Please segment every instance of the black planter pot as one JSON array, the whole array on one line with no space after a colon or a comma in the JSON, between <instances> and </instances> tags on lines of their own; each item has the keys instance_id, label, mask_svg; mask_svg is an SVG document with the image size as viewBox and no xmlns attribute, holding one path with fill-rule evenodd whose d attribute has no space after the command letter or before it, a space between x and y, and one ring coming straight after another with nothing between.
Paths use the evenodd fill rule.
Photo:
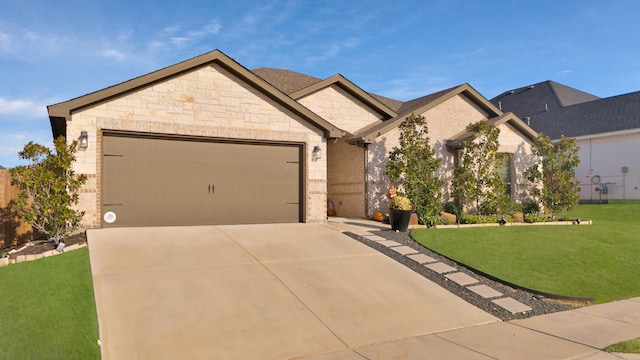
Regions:
<instances>
[{"instance_id":1,"label":"black planter pot","mask_svg":"<svg viewBox=\"0 0 640 360\"><path fill-rule=\"evenodd\" d=\"M411 210L400 210L390 209L390 221L393 231L407 232L412 212Z\"/></svg>"}]
</instances>

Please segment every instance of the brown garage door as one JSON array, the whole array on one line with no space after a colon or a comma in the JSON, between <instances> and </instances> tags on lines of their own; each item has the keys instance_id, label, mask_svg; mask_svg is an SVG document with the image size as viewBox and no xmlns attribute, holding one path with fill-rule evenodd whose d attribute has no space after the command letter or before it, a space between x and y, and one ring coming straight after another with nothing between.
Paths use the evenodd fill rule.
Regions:
<instances>
[{"instance_id":1,"label":"brown garage door","mask_svg":"<svg viewBox=\"0 0 640 360\"><path fill-rule=\"evenodd\" d=\"M298 222L302 220L301 183L301 145L212 142L178 139L164 139L106 134L103 136L102 187L102 227L174 225L236 224L291 222Z\"/></svg>"}]
</instances>

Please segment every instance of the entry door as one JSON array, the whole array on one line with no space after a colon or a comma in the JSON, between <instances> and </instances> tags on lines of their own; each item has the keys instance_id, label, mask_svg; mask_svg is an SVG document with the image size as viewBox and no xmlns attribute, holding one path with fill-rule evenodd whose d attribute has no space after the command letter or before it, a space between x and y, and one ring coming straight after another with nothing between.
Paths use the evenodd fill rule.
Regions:
<instances>
[{"instance_id":1,"label":"entry door","mask_svg":"<svg viewBox=\"0 0 640 360\"><path fill-rule=\"evenodd\" d=\"M302 218L301 185L301 146L290 144L268 144L213 142L104 135L103 140L102 183L102 227L177 225L235 224L300 222Z\"/></svg>"}]
</instances>

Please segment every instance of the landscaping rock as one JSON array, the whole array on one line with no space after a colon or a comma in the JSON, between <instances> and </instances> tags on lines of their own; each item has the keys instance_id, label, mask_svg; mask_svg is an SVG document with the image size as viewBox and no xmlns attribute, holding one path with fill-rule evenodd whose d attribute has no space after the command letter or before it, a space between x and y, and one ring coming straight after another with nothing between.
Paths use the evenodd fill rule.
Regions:
<instances>
[{"instance_id":1,"label":"landscaping rock","mask_svg":"<svg viewBox=\"0 0 640 360\"><path fill-rule=\"evenodd\" d=\"M455 214L448 213L443 211L443 212L440 213L440 215L444 220L449 221L456 224L457 218Z\"/></svg>"},{"instance_id":2,"label":"landscaping rock","mask_svg":"<svg viewBox=\"0 0 640 360\"><path fill-rule=\"evenodd\" d=\"M6 266L10 264L9 258L5 258L7 257L3 258L0 258L0 267Z\"/></svg>"}]
</instances>

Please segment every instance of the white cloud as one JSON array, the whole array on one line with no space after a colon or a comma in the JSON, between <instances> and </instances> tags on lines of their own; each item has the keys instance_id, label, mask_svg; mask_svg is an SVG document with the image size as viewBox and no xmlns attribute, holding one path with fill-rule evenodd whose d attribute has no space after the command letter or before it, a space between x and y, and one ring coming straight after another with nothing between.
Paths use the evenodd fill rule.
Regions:
<instances>
[{"instance_id":1,"label":"white cloud","mask_svg":"<svg viewBox=\"0 0 640 360\"><path fill-rule=\"evenodd\" d=\"M11 40L11 36L8 34L0 32L0 51L8 51L10 48Z\"/></svg>"},{"instance_id":2,"label":"white cloud","mask_svg":"<svg viewBox=\"0 0 640 360\"><path fill-rule=\"evenodd\" d=\"M215 35L219 34L222 28L222 25L219 20L214 19L199 28L182 31L182 26L174 25L164 28L159 38L153 39L147 43L147 48L154 50L166 48L168 44L181 48L186 47L194 43Z\"/></svg>"},{"instance_id":3,"label":"white cloud","mask_svg":"<svg viewBox=\"0 0 640 360\"><path fill-rule=\"evenodd\" d=\"M119 61L126 59L126 54L125 54L121 52L113 49L109 49L102 52L102 56Z\"/></svg>"},{"instance_id":4,"label":"white cloud","mask_svg":"<svg viewBox=\"0 0 640 360\"><path fill-rule=\"evenodd\" d=\"M360 45L361 40L356 38L352 38L344 41L331 44L325 50L323 54L309 57L307 61L314 62L318 62L323 61L337 57L343 50L348 49L354 48Z\"/></svg>"},{"instance_id":5,"label":"white cloud","mask_svg":"<svg viewBox=\"0 0 640 360\"><path fill-rule=\"evenodd\" d=\"M47 116L46 105L28 100L16 99L12 100L8 99L0 98L0 115L17 115L22 117L35 118L42 118Z\"/></svg>"}]
</instances>

